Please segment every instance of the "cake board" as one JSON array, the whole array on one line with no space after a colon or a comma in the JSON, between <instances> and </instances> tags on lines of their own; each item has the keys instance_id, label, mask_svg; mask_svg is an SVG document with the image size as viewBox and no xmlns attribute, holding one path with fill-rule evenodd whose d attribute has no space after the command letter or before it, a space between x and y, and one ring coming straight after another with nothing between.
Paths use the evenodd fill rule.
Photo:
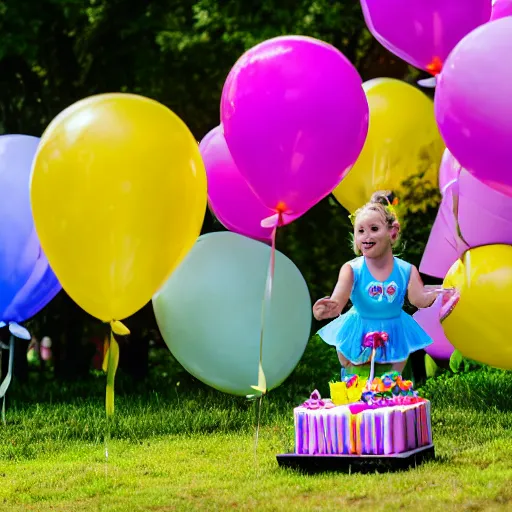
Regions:
<instances>
[{"instance_id":1,"label":"cake board","mask_svg":"<svg viewBox=\"0 0 512 512\"><path fill-rule=\"evenodd\" d=\"M276 457L279 467L286 467L304 472L309 474L330 471L336 471L348 473L357 472L361 473L388 472L404 470L415 467L424 462L435 458L435 452L434 445L430 444L413 450L394 454L384 455L351 455L347 454L339 455L320 455L298 454L293 453L276 455Z\"/></svg>"}]
</instances>

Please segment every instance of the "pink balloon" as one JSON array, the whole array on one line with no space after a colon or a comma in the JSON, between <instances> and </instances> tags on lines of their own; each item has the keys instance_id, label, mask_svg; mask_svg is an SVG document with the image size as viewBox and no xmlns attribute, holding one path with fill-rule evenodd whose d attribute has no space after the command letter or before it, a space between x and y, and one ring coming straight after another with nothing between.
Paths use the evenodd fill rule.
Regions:
<instances>
[{"instance_id":1,"label":"pink balloon","mask_svg":"<svg viewBox=\"0 0 512 512\"><path fill-rule=\"evenodd\" d=\"M416 321L433 340L432 344L425 348L425 352L435 359L448 360L455 349L450 343L446 337L440 321L440 312L442 305L442 298L440 295L431 307L419 310L412 316Z\"/></svg>"},{"instance_id":2,"label":"pink balloon","mask_svg":"<svg viewBox=\"0 0 512 512\"><path fill-rule=\"evenodd\" d=\"M468 248L491 244L512 244L512 198L488 187L466 171L462 169L458 182L453 182L448 185L431 232L420 266L420 271L426 274L440 278L444 278L450 267ZM460 230L464 241L457 236L455 218L453 211L453 195L454 191L459 198L458 215Z\"/></svg>"},{"instance_id":3,"label":"pink balloon","mask_svg":"<svg viewBox=\"0 0 512 512\"><path fill-rule=\"evenodd\" d=\"M478 26L488 22L491 14L491 0L360 0L366 23L373 36L387 49L405 61L434 75L439 73L449 54L460 40Z\"/></svg>"},{"instance_id":4,"label":"pink balloon","mask_svg":"<svg viewBox=\"0 0 512 512\"><path fill-rule=\"evenodd\" d=\"M444 152L441 162L439 172L439 188L443 196L447 187L453 180L457 179L459 173L461 169L460 165L455 159L447 148Z\"/></svg>"},{"instance_id":5,"label":"pink balloon","mask_svg":"<svg viewBox=\"0 0 512 512\"><path fill-rule=\"evenodd\" d=\"M275 213L263 205L259 199L250 188L233 161L224 137L222 126L217 126L206 135L202 140L199 147L206 169L208 182L208 202L213 213L222 224L229 230L248 237L267 242L271 240L272 228L261 228L261 221Z\"/></svg>"},{"instance_id":6,"label":"pink balloon","mask_svg":"<svg viewBox=\"0 0 512 512\"><path fill-rule=\"evenodd\" d=\"M512 0L495 0L493 3L491 18L491 21L502 18L508 16L512 16Z\"/></svg>"},{"instance_id":7,"label":"pink balloon","mask_svg":"<svg viewBox=\"0 0 512 512\"><path fill-rule=\"evenodd\" d=\"M430 235L422 257L419 269L422 273L439 278L443 279L452 265L468 247L456 236L456 227L455 218L452 209L452 189L454 181L447 188L439 209L437 216L431 229Z\"/></svg>"},{"instance_id":8,"label":"pink balloon","mask_svg":"<svg viewBox=\"0 0 512 512\"><path fill-rule=\"evenodd\" d=\"M435 113L441 134L449 150L462 166L487 185L512 197L512 144L512 96L509 91L512 80L512 60L508 56L512 55L512 17L506 17L488 23L478 28L462 40L449 56L445 67L438 80L435 98Z\"/></svg>"},{"instance_id":9,"label":"pink balloon","mask_svg":"<svg viewBox=\"0 0 512 512\"><path fill-rule=\"evenodd\" d=\"M367 134L369 111L360 76L352 64L334 47L316 39L299 36L285 36L268 40L252 48L237 61L227 77L221 98L221 118L228 147L240 172L263 203L274 212L283 212L285 217L292 215L299 216L331 192L348 172L360 154Z\"/></svg>"}]
</instances>

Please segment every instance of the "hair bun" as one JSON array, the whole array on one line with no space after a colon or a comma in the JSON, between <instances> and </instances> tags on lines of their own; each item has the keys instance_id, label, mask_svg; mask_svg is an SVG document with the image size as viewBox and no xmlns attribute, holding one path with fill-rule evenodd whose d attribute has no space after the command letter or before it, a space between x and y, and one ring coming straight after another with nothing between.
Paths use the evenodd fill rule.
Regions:
<instances>
[{"instance_id":1,"label":"hair bun","mask_svg":"<svg viewBox=\"0 0 512 512\"><path fill-rule=\"evenodd\" d=\"M381 204L385 206L392 204L396 196L392 191L384 190L380 190L382 191L377 191L373 193L370 199L370 203L377 204Z\"/></svg>"}]
</instances>

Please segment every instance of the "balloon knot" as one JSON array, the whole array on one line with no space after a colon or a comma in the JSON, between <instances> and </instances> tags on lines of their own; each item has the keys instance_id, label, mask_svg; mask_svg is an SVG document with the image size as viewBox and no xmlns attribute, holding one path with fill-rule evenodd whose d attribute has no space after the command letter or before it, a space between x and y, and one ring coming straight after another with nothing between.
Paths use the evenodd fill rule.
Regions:
<instances>
[{"instance_id":1,"label":"balloon knot","mask_svg":"<svg viewBox=\"0 0 512 512\"><path fill-rule=\"evenodd\" d=\"M287 209L285 202L280 201L277 205L274 211L277 213L264 219L260 223L261 227L268 228L273 228L282 227L284 224L284 215Z\"/></svg>"},{"instance_id":2,"label":"balloon knot","mask_svg":"<svg viewBox=\"0 0 512 512\"><path fill-rule=\"evenodd\" d=\"M435 88L437 84L437 76L434 76L429 78L425 79L418 80L417 83L419 86L427 88Z\"/></svg>"},{"instance_id":3,"label":"balloon knot","mask_svg":"<svg viewBox=\"0 0 512 512\"><path fill-rule=\"evenodd\" d=\"M277 206L276 208L276 212L279 213L283 213L287 210L286 205L283 201L280 201Z\"/></svg>"},{"instance_id":4,"label":"balloon knot","mask_svg":"<svg viewBox=\"0 0 512 512\"><path fill-rule=\"evenodd\" d=\"M279 212L275 214L262 220L260 224L262 228L275 228L283 226L283 214Z\"/></svg>"},{"instance_id":5,"label":"balloon knot","mask_svg":"<svg viewBox=\"0 0 512 512\"><path fill-rule=\"evenodd\" d=\"M130 330L121 322L116 320L112 320L110 323L110 327L111 327L113 333L120 336L125 336L130 334Z\"/></svg>"},{"instance_id":6,"label":"balloon knot","mask_svg":"<svg viewBox=\"0 0 512 512\"><path fill-rule=\"evenodd\" d=\"M9 330L12 335L20 339L26 340L29 341L31 340L31 335L27 329L25 327L21 326L15 322L9 322Z\"/></svg>"},{"instance_id":7,"label":"balloon knot","mask_svg":"<svg viewBox=\"0 0 512 512\"><path fill-rule=\"evenodd\" d=\"M431 62L426 66L426 70L434 76L437 76L441 71L443 66L443 62L442 61L438 56L434 56Z\"/></svg>"}]
</instances>

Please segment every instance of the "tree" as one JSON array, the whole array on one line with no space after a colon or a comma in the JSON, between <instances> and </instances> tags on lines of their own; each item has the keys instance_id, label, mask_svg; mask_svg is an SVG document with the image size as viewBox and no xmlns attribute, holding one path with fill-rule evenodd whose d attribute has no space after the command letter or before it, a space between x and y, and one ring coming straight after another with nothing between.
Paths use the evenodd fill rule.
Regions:
<instances>
[{"instance_id":1,"label":"tree","mask_svg":"<svg viewBox=\"0 0 512 512\"><path fill-rule=\"evenodd\" d=\"M358 2L322 0L142 0L0 0L0 130L5 133L24 133L40 136L53 117L70 104L89 95L106 92L131 92L151 97L168 106L186 122L198 140L219 122L219 104L223 83L231 67L244 51L262 40L285 34L300 34L320 38L336 46L356 65L364 80L384 76L413 80L416 76L407 65L383 49L368 33ZM348 238L351 228L345 211L331 197L279 233L278 247L295 261L305 276L314 298L329 293L341 263L351 257ZM74 378L84 375L93 356L88 339L103 334L101 324L85 313L63 292L30 323L36 335L49 335L54 342L55 374L61 378ZM128 320L132 335L121 343L121 367L138 378L144 378L149 340L156 337L157 329L150 304ZM204 232L222 229L208 213L205 219ZM425 236L425 230L413 233L419 248Z\"/></svg>"}]
</instances>

